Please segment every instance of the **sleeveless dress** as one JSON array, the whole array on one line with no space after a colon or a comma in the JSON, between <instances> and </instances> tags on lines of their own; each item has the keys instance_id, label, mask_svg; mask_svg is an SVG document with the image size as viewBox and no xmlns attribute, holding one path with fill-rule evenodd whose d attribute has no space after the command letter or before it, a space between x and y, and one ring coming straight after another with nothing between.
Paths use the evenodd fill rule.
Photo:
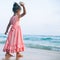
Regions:
<instances>
[{"instance_id":1,"label":"sleeveless dress","mask_svg":"<svg viewBox=\"0 0 60 60\"><path fill-rule=\"evenodd\" d=\"M4 52L8 52L12 53L16 52L20 52L24 51L24 43L22 37L21 29L19 24L19 20L17 15L13 16L12 17L10 20L11 24L11 28L6 41L5 45L3 49Z\"/></svg>"}]
</instances>

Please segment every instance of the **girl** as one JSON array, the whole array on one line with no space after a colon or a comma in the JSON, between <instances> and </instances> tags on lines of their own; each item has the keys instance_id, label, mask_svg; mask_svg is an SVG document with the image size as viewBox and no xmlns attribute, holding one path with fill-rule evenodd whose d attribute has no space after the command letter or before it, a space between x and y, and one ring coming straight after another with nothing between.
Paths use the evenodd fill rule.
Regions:
<instances>
[{"instance_id":1,"label":"girl","mask_svg":"<svg viewBox=\"0 0 60 60\"><path fill-rule=\"evenodd\" d=\"M18 57L22 57L22 56L19 52L25 51L24 50L24 45L22 37L21 29L19 25L19 19L21 22L20 18L22 18L26 13L25 7L23 3L21 2L19 6L16 2L13 4L13 10L14 14L11 18L6 30L5 34L7 34L10 27L11 25L10 33L9 31L8 37L6 41L5 45L3 49L4 52L6 52L6 55L4 56L14 56L9 53L14 53L15 52ZM23 7L23 13L21 14L20 15L21 11L21 7ZM20 7L20 5L21 5L21 6Z\"/></svg>"}]
</instances>

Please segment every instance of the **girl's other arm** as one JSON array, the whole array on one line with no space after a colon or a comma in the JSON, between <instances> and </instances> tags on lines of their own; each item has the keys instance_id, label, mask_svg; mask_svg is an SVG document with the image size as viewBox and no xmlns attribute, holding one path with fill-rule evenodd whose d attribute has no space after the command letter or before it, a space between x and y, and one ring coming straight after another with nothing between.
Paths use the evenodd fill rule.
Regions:
<instances>
[{"instance_id":1,"label":"girl's other arm","mask_svg":"<svg viewBox=\"0 0 60 60\"><path fill-rule=\"evenodd\" d=\"M5 34L7 34L11 24L11 22L9 22L9 23L6 30Z\"/></svg>"},{"instance_id":2,"label":"girl's other arm","mask_svg":"<svg viewBox=\"0 0 60 60\"><path fill-rule=\"evenodd\" d=\"M22 1L20 4L23 8L23 13L19 16L22 17L26 14L26 9Z\"/></svg>"}]
</instances>

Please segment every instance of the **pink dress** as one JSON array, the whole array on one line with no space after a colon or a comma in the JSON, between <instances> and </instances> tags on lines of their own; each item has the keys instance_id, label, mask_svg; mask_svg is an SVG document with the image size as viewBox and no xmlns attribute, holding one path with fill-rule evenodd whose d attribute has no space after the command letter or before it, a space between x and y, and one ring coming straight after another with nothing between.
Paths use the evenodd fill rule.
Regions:
<instances>
[{"instance_id":1,"label":"pink dress","mask_svg":"<svg viewBox=\"0 0 60 60\"><path fill-rule=\"evenodd\" d=\"M6 41L5 45L3 49L4 52L8 52L12 53L16 52L20 52L24 51L24 45L22 37L21 29L19 25L19 20L17 15L15 16L13 16L10 21L12 26L11 27L10 31L8 35L8 37Z\"/></svg>"}]
</instances>

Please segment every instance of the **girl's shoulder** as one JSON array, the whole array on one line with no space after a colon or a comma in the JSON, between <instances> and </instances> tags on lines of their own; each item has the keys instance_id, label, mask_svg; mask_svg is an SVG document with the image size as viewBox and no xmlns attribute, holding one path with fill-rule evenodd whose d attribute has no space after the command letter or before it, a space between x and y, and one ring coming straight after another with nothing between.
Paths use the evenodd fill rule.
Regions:
<instances>
[{"instance_id":1,"label":"girl's shoulder","mask_svg":"<svg viewBox=\"0 0 60 60\"><path fill-rule=\"evenodd\" d=\"M18 20L18 16L16 14L14 17L14 15L9 19L12 20Z\"/></svg>"},{"instance_id":2,"label":"girl's shoulder","mask_svg":"<svg viewBox=\"0 0 60 60\"><path fill-rule=\"evenodd\" d=\"M17 15L14 15L10 18L14 19L12 18L18 18L18 16Z\"/></svg>"}]
</instances>

